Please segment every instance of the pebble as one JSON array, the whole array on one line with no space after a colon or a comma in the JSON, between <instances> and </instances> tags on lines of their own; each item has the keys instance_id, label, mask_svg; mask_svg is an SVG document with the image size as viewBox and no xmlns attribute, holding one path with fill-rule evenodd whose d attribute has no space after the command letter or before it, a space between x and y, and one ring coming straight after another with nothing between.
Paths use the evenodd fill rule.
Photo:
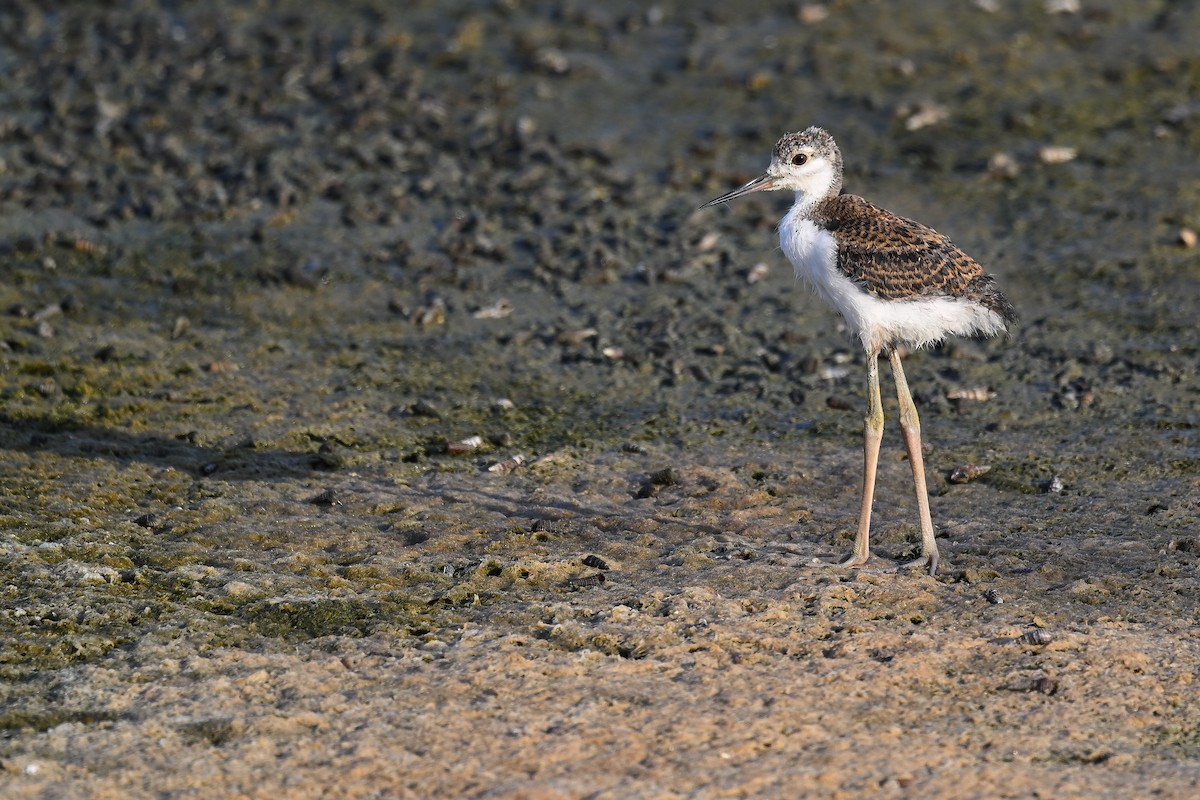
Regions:
<instances>
[{"instance_id":1,"label":"pebble","mask_svg":"<svg viewBox=\"0 0 1200 800\"><path fill-rule=\"evenodd\" d=\"M797 18L802 24L809 25L816 24L825 20L829 17L829 9L827 5L814 3L806 3L800 5L797 11Z\"/></svg>"},{"instance_id":2,"label":"pebble","mask_svg":"<svg viewBox=\"0 0 1200 800\"><path fill-rule=\"evenodd\" d=\"M1016 159L1010 154L1006 152L997 152L989 158L985 174L986 178L1009 180L1016 178L1020 173L1020 167Z\"/></svg>"},{"instance_id":3,"label":"pebble","mask_svg":"<svg viewBox=\"0 0 1200 800\"><path fill-rule=\"evenodd\" d=\"M750 269L747 275L747 283L752 285L764 279L769 275L770 269L768 265L764 262L758 262Z\"/></svg>"}]
</instances>

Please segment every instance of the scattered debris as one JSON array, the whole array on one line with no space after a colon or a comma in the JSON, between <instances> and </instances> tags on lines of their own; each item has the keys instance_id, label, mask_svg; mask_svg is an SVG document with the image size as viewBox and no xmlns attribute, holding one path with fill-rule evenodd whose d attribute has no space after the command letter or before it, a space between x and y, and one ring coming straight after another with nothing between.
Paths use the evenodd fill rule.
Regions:
<instances>
[{"instance_id":1,"label":"scattered debris","mask_svg":"<svg viewBox=\"0 0 1200 800\"><path fill-rule=\"evenodd\" d=\"M572 590L580 590L604 584L607 581L605 576L601 571L593 574L570 578L564 582L563 587Z\"/></svg>"},{"instance_id":2,"label":"scattered debris","mask_svg":"<svg viewBox=\"0 0 1200 800\"><path fill-rule=\"evenodd\" d=\"M230 373L239 371L240 367L237 363L227 360L216 360L205 364L204 371L215 374Z\"/></svg>"},{"instance_id":3,"label":"scattered debris","mask_svg":"<svg viewBox=\"0 0 1200 800\"><path fill-rule=\"evenodd\" d=\"M583 565L602 570L609 570L610 566L603 559L591 553L582 560Z\"/></svg>"},{"instance_id":4,"label":"scattered debris","mask_svg":"<svg viewBox=\"0 0 1200 800\"><path fill-rule=\"evenodd\" d=\"M1003 645L1015 644L1040 646L1048 644L1054 641L1054 636L1051 632L1041 628L1034 628L1018 636L1002 637L992 640L992 644Z\"/></svg>"},{"instance_id":5,"label":"scattered debris","mask_svg":"<svg viewBox=\"0 0 1200 800\"><path fill-rule=\"evenodd\" d=\"M479 309L472 314L473 318L478 319L502 319L507 317L512 314L515 309L514 304L506 298L500 298L494 304Z\"/></svg>"},{"instance_id":6,"label":"scattered debris","mask_svg":"<svg viewBox=\"0 0 1200 800\"><path fill-rule=\"evenodd\" d=\"M948 477L948 481L953 484L965 484L977 479L988 473L992 467L985 465L974 465L968 464L956 467L950 473Z\"/></svg>"},{"instance_id":7,"label":"scattered debris","mask_svg":"<svg viewBox=\"0 0 1200 800\"><path fill-rule=\"evenodd\" d=\"M338 498L337 493L333 488L327 488L317 495L309 499L307 502L314 505L329 506L338 506L343 504Z\"/></svg>"},{"instance_id":8,"label":"scattered debris","mask_svg":"<svg viewBox=\"0 0 1200 800\"><path fill-rule=\"evenodd\" d=\"M797 11L797 18L802 24L809 25L816 24L825 20L829 17L829 9L827 5L816 3L805 3L800 5Z\"/></svg>"},{"instance_id":9,"label":"scattered debris","mask_svg":"<svg viewBox=\"0 0 1200 800\"><path fill-rule=\"evenodd\" d=\"M1020 167L1016 159L1010 154L1006 152L998 152L990 156L985 173L985 177L991 179L1012 180L1020 174Z\"/></svg>"},{"instance_id":10,"label":"scattered debris","mask_svg":"<svg viewBox=\"0 0 1200 800\"><path fill-rule=\"evenodd\" d=\"M905 129L909 131L915 131L940 124L949 118L951 112L947 106L929 101L924 101L914 104L907 104L900 107L896 113L897 117L904 120Z\"/></svg>"},{"instance_id":11,"label":"scattered debris","mask_svg":"<svg viewBox=\"0 0 1200 800\"><path fill-rule=\"evenodd\" d=\"M997 397L997 392L988 387L975 387L949 391L945 394L946 399L954 401L986 402Z\"/></svg>"},{"instance_id":12,"label":"scattered debris","mask_svg":"<svg viewBox=\"0 0 1200 800\"><path fill-rule=\"evenodd\" d=\"M587 328L564 330L560 331L556 336L556 341L562 345L577 346L581 344L585 341L598 335L598 331L594 328Z\"/></svg>"},{"instance_id":13,"label":"scattered debris","mask_svg":"<svg viewBox=\"0 0 1200 800\"><path fill-rule=\"evenodd\" d=\"M525 462L525 458L518 454L488 466L488 471L497 474L507 474L513 472Z\"/></svg>"},{"instance_id":14,"label":"scattered debris","mask_svg":"<svg viewBox=\"0 0 1200 800\"><path fill-rule=\"evenodd\" d=\"M459 455L473 452L479 450L483 445L484 441L482 436L478 435L474 435L461 440L447 442L445 448L446 453L452 455Z\"/></svg>"},{"instance_id":15,"label":"scattered debris","mask_svg":"<svg viewBox=\"0 0 1200 800\"><path fill-rule=\"evenodd\" d=\"M1067 146L1046 145L1039 148L1038 157L1041 162L1047 164L1059 164L1068 162L1074 160L1078 154L1075 148Z\"/></svg>"}]
</instances>

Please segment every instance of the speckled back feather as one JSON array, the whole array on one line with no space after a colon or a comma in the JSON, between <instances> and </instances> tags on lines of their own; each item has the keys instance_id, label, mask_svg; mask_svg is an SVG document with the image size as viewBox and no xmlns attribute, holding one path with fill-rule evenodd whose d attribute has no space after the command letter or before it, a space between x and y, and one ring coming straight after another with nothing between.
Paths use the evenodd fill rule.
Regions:
<instances>
[{"instance_id":1,"label":"speckled back feather","mask_svg":"<svg viewBox=\"0 0 1200 800\"><path fill-rule=\"evenodd\" d=\"M941 296L959 297L976 301L998 314L1009 324L1016 321L1015 309L994 286L994 279L985 273L981 265L955 245L949 238L926 226L895 214L851 193L824 198L811 211L814 222L833 233L837 244L837 269L873 296L888 300Z\"/></svg>"}]
</instances>

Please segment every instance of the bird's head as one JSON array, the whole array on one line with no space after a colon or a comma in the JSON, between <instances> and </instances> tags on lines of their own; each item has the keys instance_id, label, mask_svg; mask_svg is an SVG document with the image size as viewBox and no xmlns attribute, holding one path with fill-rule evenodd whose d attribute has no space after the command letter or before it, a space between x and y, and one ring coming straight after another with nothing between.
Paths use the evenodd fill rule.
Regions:
<instances>
[{"instance_id":1,"label":"bird's head","mask_svg":"<svg viewBox=\"0 0 1200 800\"><path fill-rule=\"evenodd\" d=\"M830 134L816 126L803 131L786 134L775 145L771 162L765 173L744 185L710 201L701 207L716 205L753 192L775 190L793 191L813 202L825 197L837 195L841 191L842 173L842 161L839 149Z\"/></svg>"}]
</instances>

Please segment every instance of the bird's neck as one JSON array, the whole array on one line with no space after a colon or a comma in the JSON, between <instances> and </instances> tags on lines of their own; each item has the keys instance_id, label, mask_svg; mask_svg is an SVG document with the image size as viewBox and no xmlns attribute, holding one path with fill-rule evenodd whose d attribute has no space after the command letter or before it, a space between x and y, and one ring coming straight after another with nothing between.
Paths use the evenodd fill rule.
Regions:
<instances>
[{"instance_id":1,"label":"bird's neck","mask_svg":"<svg viewBox=\"0 0 1200 800\"><path fill-rule=\"evenodd\" d=\"M795 199L793 205L793 210L798 216L810 217L818 205L825 200L836 196L840 193L842 185L842 178L840 169L835 165L826 164L822 168L791 186L795 191Z\"/></svg>"},{"instance_id":2,"label":"bird's neck","mask_svg":"<svg viewBox=\"0 0 1200 800\"><path fill-rule=\"evenodd\" d=\"M808 218L812 217L818 204L832 195L828 194L819 194L802 191L796 191L791 212L796 216Z\"/></svg>"}]
</instances>

